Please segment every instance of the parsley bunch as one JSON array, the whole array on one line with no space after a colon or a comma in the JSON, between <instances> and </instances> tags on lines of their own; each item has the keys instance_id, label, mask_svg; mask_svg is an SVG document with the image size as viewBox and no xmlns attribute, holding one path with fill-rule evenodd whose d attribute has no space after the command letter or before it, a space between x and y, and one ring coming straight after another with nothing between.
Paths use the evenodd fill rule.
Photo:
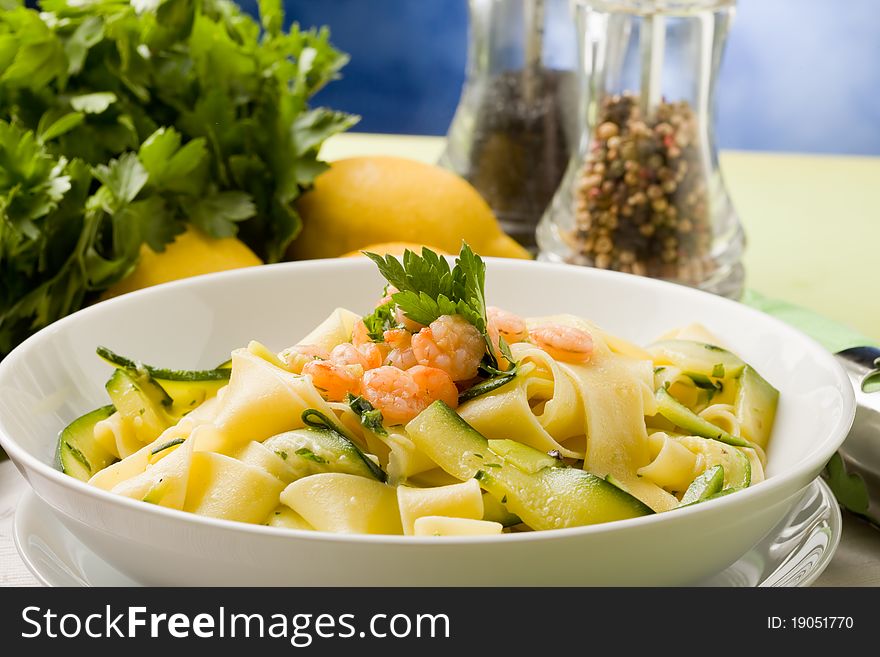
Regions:
<instances>
[{"instance_id":1,"label":"parsley bunch","mask_svg":"<svg viewBox=\"0 0 880 657\"><path fill-rule=\"evenodd\" d=\"M283 30L281 0L259 0L260 24L228 0L41 0L41 12L24 8L22 0L0 0L0 358L31 332L79 308L90 294L108 287L134 270L143 243L159 252L191 223L213 237L240 236L264 261L278 261L301 227L293 202L327 166L316 157L324 139L353 125L355 117L323 108L309 109L308 99L335 76L348 59L329 44L327 30Z\"/></svg>"}]
</instances>

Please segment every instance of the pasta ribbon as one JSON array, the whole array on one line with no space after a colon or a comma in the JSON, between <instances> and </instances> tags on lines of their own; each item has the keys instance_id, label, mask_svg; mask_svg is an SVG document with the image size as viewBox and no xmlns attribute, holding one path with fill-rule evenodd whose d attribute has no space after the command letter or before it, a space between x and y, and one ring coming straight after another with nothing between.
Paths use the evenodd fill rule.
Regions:
<instances>
[{"instance_id":1,"label":"pasta ribbon","mask_svg":"<svg viewBox=\"0 0 880 657\"><path fill-rule=\"evenodd\" d=\"M414 488L406 486L397 486L397 494L403 531L407 535L414 535L414 527L419 518L427 516L441 516L477 520L482 519L484 511L483 498L480 486L474 478L464 482L445 486L430 488Z\"/></svg>"},{"instance_id":2,"label":"pasta ribbon","mask_svg":"<svg viewBox=\"0 0 880 657\"><path fill-rule=\"evenodd\" d=\"M154 456L158 455L161 457L163 453L153 454L156 449L178 439L185 440L189 438L194 428L194 422L186 416L177 424L167 429L151 443L143 446L137 451L117 462L98 472L89 480L90 484L108 491L113 490L123 482L143 474L151 464L156 462Z\"/></svg>"},{"instance_id":3,"label":"pasta ribbon","mask_svg":"<svg viewBox=\"0 0 880 657\"><path fill-rule=\"evenodd\" d=\"M285 486L282 482L261 468L240 461L225 455L209 452L194 452L184 510L204 516L253 523L262 522L278 504L278 496Z\"/></svg>"},{"instance_id":4,"label":"pasta ribbon","mask_svg":"<svg viewBox=\"0 0 880 657\"><path fill-rule=\"evenodd\" d=\"M387 464L388 479L393 483L405 481L412 477L436 468L437 464L415 446L403 430L389 429L387 436L377 437L390 449Z\"/></svg>"},{"instance_id":5,"label":"pasta ribbon","mask_svg":"<svg viewBox=\"0 0 880 657\"><path fill-rule=\"evenodd\" d=\"M699 473L697 469L697 456L681 443L670 439L668 435L662 432L658 432L649 436L649 447L655 455L653 459L649 464L638 469L637 474L650 480L658 486L674 491L685 491Z\"/></svg>"},{"instance_id":6,"label":"pasta ribbon","mask_svg":"<svg viewBox=\"0 0 880 657\"><path fill-rule=\"evenodd\" d=\"M395 488L357 475L337 473L323 473L313 475L297 480L285 488L281 495L281 501L299 514L317 530L344 533L403 534Z\"/></svg>"},{"instance_id":7,"label":"pasta ribbon","mask_svg":"<svg viewBox=\"0 0 880 657\"><path fill-rule=\"evenodd\" d=\"M144 446L144 441L138 436L131 418L122 414L117 411L104 420L99 421L95 426L94 434L95 440L108 451L114 454L119 458L126 458L140 449Z\"/></svg>"},{"instance_id":8,"label":"pasta ribbon","mask_svg":"<svg viewBox=\"0 0 880 657\"><path fill-rule=\"evenodd\" d=\"M166 452L170 452L155 464L148 467L141 473L114 486L110 492L179 510L183 508L185 502L194 442L189 438L177 446L164 449L154 456L159 456Z\"/></svg>"},{"instance_id":9,"label":"pasta ribbon","mask_svg":"<svg viewBox=\"0 0 880 657\"><path fill-rule=\"evenodd\" d=\"M465 403L457 410L462 418L488 439L513 439L545 452L555 450L565 457L583 458L584 446L573 447L561 444L567 439L584 435L584 422L583 407L579 400L577 389L577 377L543 351L528 343L511 344L511 352L520 365L520 372L512 381L497 389Z\"/></svg>"},{"instance_id":10,"label":"pasta ribbon","mask_svg":"<svg viewBox=\"0 0 880 657\"><path fill-rule=\"evenodd\" d=\"M637 471L651 461L645 419L647 391L653 391L653 373L649 363L614 353L603 340L601 332L594 329L591 324L573 317L565 317L566 322L591 332L593 339L593 355L588 363L578 364L561 363L560 367L569 372L578 382L578 389L584 414L587 442L583 469L599 476L612 475L633 495L657 512L671 509L679 503L677 499L655 483L639 477Z\"/></svg>"},{"instance_id":11,"label":"pasta ribbon","mask_svg":"<svg viewBox=\"0 0 880 657\"><path fill-rule=\"evenodd\" d=\"M353 312L344 308L336 308L324 321L298 342L296 346L309 346L328 353L337 345L351 340L354 324L360 320L360 316ZM295 346L281 352L278 356L280 360L286 364L286 368L290 371L299 374L306 363L310 361L313 357L300 354Z\"/></svg>"},{"instance_id":12,"label":"pasta ribbon","mask_svg":"<svg viewBox=\"0 0 880 657\"><path fill-rule=\"evenodd\" d=\"M232 356L232 374L213 422L218 431L218 442L211 451L228 453L253 440L260 442L274 435L304 426L301 417L304 410L312 408L320 411L329 417L335 417L327 403L312 384L309 378L287 372L245 349L237 349Z\"/></svg>"}]
</instances>

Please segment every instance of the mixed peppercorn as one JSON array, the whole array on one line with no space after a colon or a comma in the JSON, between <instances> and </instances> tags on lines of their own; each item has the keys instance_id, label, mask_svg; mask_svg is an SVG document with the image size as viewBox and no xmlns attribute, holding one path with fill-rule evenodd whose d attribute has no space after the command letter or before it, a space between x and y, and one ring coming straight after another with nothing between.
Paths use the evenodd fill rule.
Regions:
<instances>
[{"instance_id":1,"label":"mixed peppercorn","mask_svg":"<svg viewBox=\"0 0 880 657\"><path fill-rule=\"evenodd\" d=\"M574 253L570 260L576 263L695 284L704 279L712 239L706 175L697 118L687 102L661 102L644 116L637 95L625 93L605 98L601 106L589 153L575 188L575 227L567 236Z\"/></svg>"}]
</instances>

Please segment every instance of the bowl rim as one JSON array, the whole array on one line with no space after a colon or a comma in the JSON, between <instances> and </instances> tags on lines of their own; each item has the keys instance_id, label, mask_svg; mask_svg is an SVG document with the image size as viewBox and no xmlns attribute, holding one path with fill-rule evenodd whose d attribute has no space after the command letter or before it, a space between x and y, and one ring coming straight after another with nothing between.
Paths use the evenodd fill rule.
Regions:
<instances>
[{"instance_id":1,"label":"bowl rim","mask_svg":"<svg viewBox=\"0 0 880 657\"><path fill-rule=\"evenodd\" d=\"M311 541L398 545L499 545L629 531L663 522L671 522L748 504L750 500L790 485L795 480L823 467L846 438L855 417L856 406L854 392L847 374L831 353L810 337L779 319L738 302L703 291L670 282L623 273L565 264L491 257L483 257L488 269L517 269L535 267L566 276L584 276L602 281L613 281L652 288L660 292L674 288L676 294L697 299L706 299L761 318L785 333L793 334L834 372L836 388L842 392L841 417L832 430L814 449L809 457L798 462L794 468L774 475L754 486L702 504L674 509L675 513L659 513L633 518L577 527L483 536L421 537L406 535L348 534L268 526L209 517L150 504L103 490L64 474L31 454L8 433L0 415L0 444L19 469L31 470L63 488L70 487L76 492L122 509L154 514L173 523L194 523L204 528L279 539L303 538ZM275 275L280 271L306 269L372 269L372 263L364 258L330 258L280 263L207 274L161 284L106 300L79 310L45 327L21 343L0 362L0 386L8 371L35 346L66 327L108 307L139 303L141 299L159 296L173 290L215 285L232 278L256 278ZM82 524L89 525L45 498L27 479L33 490L54 509ZM789 493L790 500L810 482Z\"/></svg>"}]
</instances>

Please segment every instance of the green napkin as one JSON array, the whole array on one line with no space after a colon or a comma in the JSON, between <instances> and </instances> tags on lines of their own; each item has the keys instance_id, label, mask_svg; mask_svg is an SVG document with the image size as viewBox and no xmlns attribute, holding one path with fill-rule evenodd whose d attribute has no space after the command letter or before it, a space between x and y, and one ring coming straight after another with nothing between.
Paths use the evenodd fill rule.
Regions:
<instances>
[{"instance_id":1,"label":"green napkin","mask_svg":"<svg viewBox=\"0 0 880 657\"><path fill-rule=\"evenodd\" d=\"M747 290L741 302L776 317L807 334L833 353L849 348L863 346L878 346L877 342L844 325L839 324L813 312L780 300L769 298L751 290ZM869 523L880 528L880 520L870 514L871 499L865 482L859 473L849 473L840 453L836 453L826 466L823 476L842 507L859 516ZM879 369L871 378L880 376Z\"/></svg>"},{"instance_id":2,"label":"green napkin","mask_svg":"<svg viewBox=\"0 0 880 657\"><path fill-rule=\"evenodd\" d=\"M791 325L816 340L832 353L849 348L861 346L880 346L877 342L861 334L857 331L806 309L778 299L767 297L753 290L748 290L743 294L742 302L777 318Z\"/></svg>"}]
</instances>

